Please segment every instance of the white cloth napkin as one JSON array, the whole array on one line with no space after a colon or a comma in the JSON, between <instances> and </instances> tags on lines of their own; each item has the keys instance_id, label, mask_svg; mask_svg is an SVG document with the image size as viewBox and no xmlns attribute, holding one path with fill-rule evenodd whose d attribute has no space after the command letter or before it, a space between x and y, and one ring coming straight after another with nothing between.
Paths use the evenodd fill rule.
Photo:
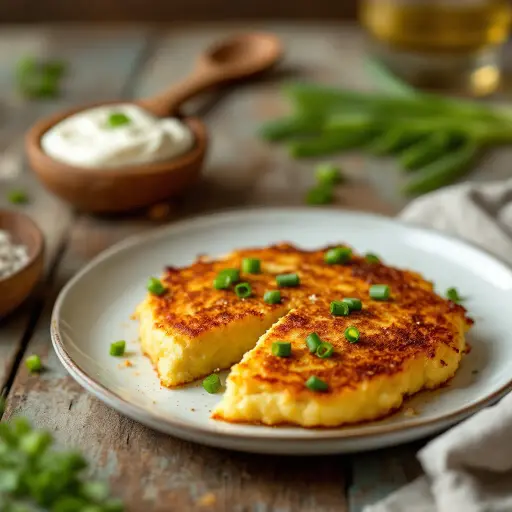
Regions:
<instances>
[{"instance_id":1,"label":"white cloth napkin","mask_svg":"<svg viewBox=\"0 0 512 512\"><path fill-rule=\"evenodd\" d=\"M512 512L512 392L498 403L481 411L428 443L417 455L426 474L379 502L365 508L363 512ZM451 187L419 198L406 207L400 216L404 220L450 233L479 245L512 265L512 180L484 184L472 183Z\"/></svg>"}]
</instances>

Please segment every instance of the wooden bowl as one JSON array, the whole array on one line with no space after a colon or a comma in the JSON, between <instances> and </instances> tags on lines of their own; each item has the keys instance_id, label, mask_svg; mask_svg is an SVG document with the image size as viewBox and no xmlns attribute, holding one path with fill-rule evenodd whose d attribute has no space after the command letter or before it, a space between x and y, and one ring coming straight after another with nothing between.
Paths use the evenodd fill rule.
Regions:
<instances>
[{"instance_id":1,"label":"wooden bowl","mask_svg":"<svg viewBox=\"0 0 512 512\"><path fill-rule=\"evenodd\" d=\"M95 104L72 109L46 118L35 124L26 135L26 149L30 166L44 185L51 191L80 210L96 213L121 212L147 206L180 194L187 188L193 185L198 179L206 152L208 142L206 127L198 118L185 118L184 121L193 132L195 139L195 146L184 155L168 160L116 168L83 168L66 164L53 159L42 150L40 141L43 134L56 123L77 112L99 105Z\"/></svg>"},{"instance_id":2,"label":"wooden bowl","mask_svg":"<svg viewBox=\"0 0 512 512\"><path fill-rule=\"evenodd\" d=\"M9 232L14 242L26 246L27 248L29 259L26 265L15 273L4 279L0 279L0 318L11 312L16 308L30 295L43 273L44 257L44 239L43 234L31 218L24 214L12 211L0 209L0 229Z\"/></svg>"}]
</instances>

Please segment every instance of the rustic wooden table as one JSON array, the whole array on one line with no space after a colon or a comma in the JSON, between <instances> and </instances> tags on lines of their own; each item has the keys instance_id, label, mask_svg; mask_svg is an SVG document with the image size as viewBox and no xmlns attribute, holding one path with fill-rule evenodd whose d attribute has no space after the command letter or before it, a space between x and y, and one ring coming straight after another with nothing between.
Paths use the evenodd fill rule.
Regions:
<instances>
[{"instance_id":1,"label":"rustic wooden table","mask_svg":"<svg viewBox=\"0 0 512 512\"><path fill-rule=\"evenodd\" d=\"M110 480L114 493L124 499L130 511L310 511L356 511L416 477L421 472L413 456L420 444L350 456L295 458L253 455L212 449L158 434L116 413L85 392L66 373L51 348L49 321L53 303L60 288L75 272L102 250L127 236L182 217L227 207L254 205L301 205L305 191L313 183L312 164L291 161L281 149L269 147L253 135L260 121L286 111L277 91L281 78L296 77L366 88L370 85L363 68L364 47L362 35L356 27L336 24L288 24L258 23L250 27L275 31L286 43L287 57L277 72L262 79L225 90L195 102L189 108L203 116L211 129L212 145L201 185L184 199L169 205L165 219L147 212L136 216L112 218L93 217L74 211L44 190L27 168L23 153L22 134L34 120L54 110L86 101L146 96L187 74L196 55L213 40L248 27L238 24L212 24L170 28L136 27L58 27L1 28L0 45L0 207L19 208L31 215L43 229L47 243L45 279L33 298L16 313L0 324L0 387L8 391L8 405L3 420L19 414L30 418L35 425L52 430L61 445L79 447L88 455L95 476ZM335 206L393 215L405 204L396 191L396 175L383 166L369 165L356 156L341 159L351 179L339 189ZM55 101L27 102L18 98L12 83L13 68L20 57L27 55L60 57L70 63L71 73L66 81L64 95ZM40 375L30 375L21 363L29 352L41 355L47 371ZM29 205L8 206L5 194L11 188L22 188L31 196ZM499 177L508 167L499 165L496 156L486 163L485 174Z\"/></svg>"}]
</instances>

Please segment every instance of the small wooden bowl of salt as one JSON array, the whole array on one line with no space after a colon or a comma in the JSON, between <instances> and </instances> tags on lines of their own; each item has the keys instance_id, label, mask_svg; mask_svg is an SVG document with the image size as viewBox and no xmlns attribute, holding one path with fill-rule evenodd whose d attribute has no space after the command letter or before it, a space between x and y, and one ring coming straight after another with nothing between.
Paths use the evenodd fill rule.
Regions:
<instances>
[{"instance_id":1,"label":"small wooden bowl of salt","mask_svg":"<svg viewBox=\"0 0 512 512\"><path fill-rule=\"evenodd\" d=\"M0 318L11 312L21 304L33 291L43 272L44 258L44 237L37 225L27 215L13 211L0 209Z\"/></svg>"}]
</instances>

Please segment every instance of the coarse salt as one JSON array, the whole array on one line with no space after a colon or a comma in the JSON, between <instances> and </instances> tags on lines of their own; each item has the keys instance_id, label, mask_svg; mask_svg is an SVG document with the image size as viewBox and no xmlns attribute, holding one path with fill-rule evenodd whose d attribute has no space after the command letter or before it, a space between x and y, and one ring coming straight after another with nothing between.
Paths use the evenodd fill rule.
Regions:
<instances>
[{"instance_id":1,"label":"coarse salt","mask_svg":"<svg viewBox=\"0 0 512 512\"><path fill-rule=\"evenodd\" d=\"M25 246L15 244L12 240L10 233L6 231L0 230L0 280L4 279L15 273L26 265L29 259L27 249Z\"/></svg>"}]
</instances>

